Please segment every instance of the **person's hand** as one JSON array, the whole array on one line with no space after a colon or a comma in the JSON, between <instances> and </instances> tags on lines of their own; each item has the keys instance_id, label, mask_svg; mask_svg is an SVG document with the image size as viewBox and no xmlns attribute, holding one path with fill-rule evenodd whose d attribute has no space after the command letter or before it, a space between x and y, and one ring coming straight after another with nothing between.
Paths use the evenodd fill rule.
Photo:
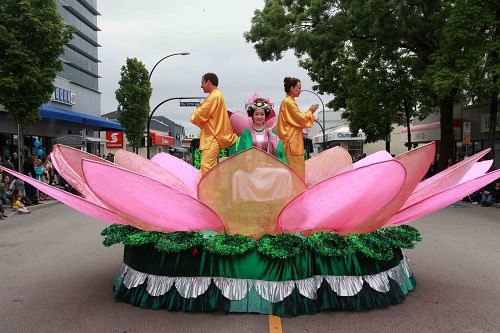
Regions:
<instances>
[{"instance_id":1,"label":"person's hand","mask_svg":"<svg viewBox=\"0 0 500 333\"><path fill-rule=\"evenodd\" d=\"M315 105L311 105L309 109L309 111L313 112L312 113L316 112L319 107L319 104L313 104Z\"/></svg>"},{"instance_id":2,"label":"person's hand","mask_svg":"<svg viewBox=\"0 0 500 333\"><path fill-rule=\"evenodd\" d=\"M268 133L269 137L274 137L275 135L273 131L276 126L277 123L274 124L274 125L268 128Z\"/></svg>"}]
</instances>

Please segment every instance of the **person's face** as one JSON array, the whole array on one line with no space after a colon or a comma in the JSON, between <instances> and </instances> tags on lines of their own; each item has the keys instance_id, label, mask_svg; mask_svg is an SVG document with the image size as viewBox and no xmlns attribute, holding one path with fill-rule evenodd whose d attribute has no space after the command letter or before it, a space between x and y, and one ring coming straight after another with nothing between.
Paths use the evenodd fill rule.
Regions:
<instances>
[{"instance_id":1,"label":"person's face","mask_svg":"<svg viewBox=\"0 0 500 333\"><path fill-rule=\"evenodd\" d=\"M207 80L205 81L204 82L203 78L202 76L201 83L201 88L202 88L204 93L209 93L210 91L209 89L210 81Z\"/></svg>"},{"instance_id":2,"label":"person's face","mask_svg":"<svg viewBox=\"0 0 500 333\"><path fill-rule=\"evenodd\" d=\"M254 111L252 118L254 124L257 125L263 125L265 122L265 113L263 110L259 109L258 109Z\"/></svg>"},{"instance_id":3,"label":"person's face","mask_svg":"<svg viewBox=\"0 0 500 333\"><path fill-rule=\"evenodd\" d=\"M10 181L10 177L9 176L5 176L4 179L4 183L8 184Z\"/></svg>"},{"instance_id":4,"label":"person's face","mask_svg":"<svg viewBox=\"0 0 500 333\"><path fill-rule=\"evenodd\" d=\"M295 86L290 88L291 96L294 97L298 97L300 95L301 91L301 82L298 82Z\"/></svg>"},{"instance_id":5,"label":"person's face","mask_svg":"<svg viewBox=\"0 0 500 333\"><path fill-rule=\"evenodd\" d=\"M12 158L15 159L17 158L17 153L14 152L12 155Z\"/></svg>"}]
</instances>

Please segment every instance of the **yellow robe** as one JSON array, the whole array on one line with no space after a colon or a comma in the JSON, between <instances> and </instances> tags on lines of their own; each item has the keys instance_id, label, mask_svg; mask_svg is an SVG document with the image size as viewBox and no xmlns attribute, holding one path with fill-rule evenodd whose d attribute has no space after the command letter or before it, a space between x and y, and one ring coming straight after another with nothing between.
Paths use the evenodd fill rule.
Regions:
<instances>
[{"instance_id":1,"label":"yellow robe","mask_svg":"<svg viewBox=\"0 0 500 333\"><path fill-rule=\"evenodd\" d=\"M218 156L221 148L228 148L237 141L238 137L234 133L230 123L225 103L222 94L218 89L214 89L208 96L195 110L191 116L191 122L201 129L200 138L200 146L199 148L202 152L201 170L203 174L218 163Z\"/></svg>"},{"instance_id":2,"label":"yellow robe","mask_svg":"<svg viewBox=\"0 0 500 333\"><path fill-rule=\"evenodd\" d=\"M282 140L284 147L285 155L289 166L299 174L304 180L305 176L304 146L302 129L312 127L315 119L311 111L301 112L292 96L287 95L281 104L279 112L276 130L280 139Z\"/></svg>"}]
</instances>

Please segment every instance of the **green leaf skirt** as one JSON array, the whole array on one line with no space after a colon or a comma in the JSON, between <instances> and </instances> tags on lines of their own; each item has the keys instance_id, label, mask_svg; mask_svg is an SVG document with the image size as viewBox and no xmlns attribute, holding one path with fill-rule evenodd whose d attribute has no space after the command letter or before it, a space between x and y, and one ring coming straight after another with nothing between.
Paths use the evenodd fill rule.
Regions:
<instances>
[{"instance_id":1,"label":"green leaf skirt","mask_svg":"<svg viewBox=\"0 0 500 333\"><path fill-rule=\"evenodd\" d=\"M197 247L178 252L159 251L153 243L138 246L124 245L124 261L114 281L115 296L117 300L150 309L166 309L171 311L202 312L224 311L230 313L258 313L285 316L308 314L330 310L360 310L377 308L400 303L408 292L417 285L406 258L400 249L392 248L391 260L380 260L369 257L360 252L339 256L325 256L307 247L299 253L286 259L270 257L253 248L240 255L222 255L201 247Z\"/></svg>"}]
</instances>

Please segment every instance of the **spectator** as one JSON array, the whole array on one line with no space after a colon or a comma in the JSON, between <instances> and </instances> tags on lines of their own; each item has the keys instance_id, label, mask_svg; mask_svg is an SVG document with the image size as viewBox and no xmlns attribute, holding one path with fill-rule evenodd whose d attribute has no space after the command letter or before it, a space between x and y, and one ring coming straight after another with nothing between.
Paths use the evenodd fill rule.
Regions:
<instances>
[{"instance_id":1,"label":"spectator","mask_svg":"<svg viewBox=\"0 0 500 333\"><path fill-rule=\"evenodd\" d=\"M12 195L12 191L10 189L10 177L8 174L4 174L2 177L0 184L0 198L2 203L5 204L9 201Z\"/></svg>"},{"instance_id":2,"label":"spectator","mask_svg":"<svg viewBox=\"0 0 500 333\"><path fill-rule=\"evenodd\" d=\"M481 201L481 206L486 207L487 207L491 206L495 199L495 194L496 196L498 189L497 184L498 183L494 182L490 184L489 184L483 189Z\"/></svg>"},{"instance_id":3,"label":"spectator","mask_svg":"<svg viewBox=\"0 0 500 333\"><path fill-rule=\"evenodd\" d=\"M14 165L12 164L10 156L5 156L4 160L2 164L3 167L8 168L12 170L16 170L14 169Z\"/></svg>"},{"instance_id":4,"label":"spectator","mask_svg":"<svg viewBox=\"0 0 500 333\"><path fill-rule=\"evenodd\" d=\"M34 156L32 156L28 155L25 160L23 167L24 174L30 177L35 178L36 178L35 164L35 160ZM34 187L31 185L26 183L25 185L25 189L26 197L28 197L33 204L38 204L38 190Z\"/></svg>"},{"instance_id":5,"label":"spectator","mask_svg":"<svg viewBox=\"0 0 500 333\"><path fill-rule=\"evenodd\" d=\"M447 168L448 168L454 165L455 163L453 159L454 158L448 158L447 163Z\"/></svg>"},{"instance_id":6,"label":"spectator","mask_svg":"<svg viewBox=\"0 0 500 333\"><path fill-rule=\"evenodd\" d=\"M13 152L12 155L11 163L13 164L14 168L15 171L19 172L19 164L18 157L16 152Z\"/></svg>"},{"instance_id":7,"label":"spectator","mask_svg":"<svg viewBox=\"0 0 500 333\"><path fill-rule=\"evenodd\" d=\"M5 220L3 219L7 218L7 214L6 216L4 208L2 201L0 201L0 220Z\"/></svg>"},{"instance_id":8,"label":"spectator","mask_svg":"<svg viewBox=\"0 0 500 333\"><path fill-rule=\"evenodd\" d=\"M22 203L21 198L19 192L20 191L16 188L13 193L12 200L12 208L16 210L18 213L29 214L32 212Z\"/></svg>"}]
</instances>

